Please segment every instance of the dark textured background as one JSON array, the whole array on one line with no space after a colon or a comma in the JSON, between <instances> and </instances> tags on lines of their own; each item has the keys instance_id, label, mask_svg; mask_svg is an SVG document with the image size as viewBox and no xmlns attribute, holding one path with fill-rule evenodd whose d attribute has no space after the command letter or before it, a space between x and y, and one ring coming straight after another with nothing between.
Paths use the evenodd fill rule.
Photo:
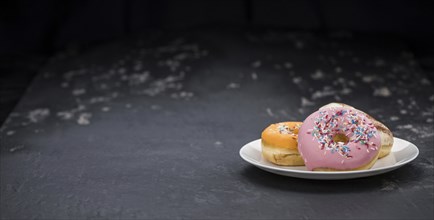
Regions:
<instances>
[{"instance_id":1,"label":"dark textured background","mask_svg":"<svg viewBox=\"0 0 434 220\"><path fill-rule=\"evenodd\" d=\"M333 1L321 0L238 0L228 1L210 0L206 1L196 0L107 0L103 2L95 0L66 0L62 1L46 0L35 1L25 0L1 1L0 6L0 55L0 121L3 122L23 93L31 80L49 58L59 51L72 51L84 49L98 44L139 34L147 34L151 30L171 30L186 31L198 28L216 27L238 29L261 29L276 28L291 31L308 31L323 34L336 31L347 31L398 40L405 44L408 49L412 51L422 69L429 74L428 78L434 75L434 21L434 2L422 0L386 0L382 1L366 0L337 0Z\"/></svg>"},{"instance_id":2,"label":"dark textured background","mask_svg":"<svg viewBox=\"0 0 434 220\"><path fill-rule=\"evenodd\" d=\"M433 219L433 72L434 7L432 1L300 0L176 1L172 0L154 1L119 0L39 1L18 0L0 2L0 168L0 218L5 219L113 218L132 219L178 218L261 219L292 218ZM321 106L334 101L340 101L364 110L390 127L395 136L411 141L419 147L420 155L415 161L393 172L368 178L338 181L316 181L282 177L262 171L244 162L237 154L241 146L259 137L261 131L270 123L288 120L301 120Z\"/></svg>"},{"instance_id":3,"label":"dark textured background","mask_svg":"<svg viewBox=\"0 0 434 220\"><path fill-rule=\"evenodd\" d=\"M258 32L227 30L198 30L186 32L155 32L149 35L106 44L80 53L58 54L44 67L2 128L1 169L1 208L3 218L217 218L269 219L280 218L403 218L407 219L432 218L433 203L433 86L410 53L401 43L391 40L336 33L329 35L275 31ZM420 148L420 156L413 162L393 172L368 178L337 181L316 181L282 177L262 171L244 162L238 155L239 148L249 141L259 138L261 130L271 123L287 120L301 120L321 106L332 101L340 101L362 109L388 125L396 136L414 142ZM89 121L79 120L84 115L90 115Z\"/></svg>"},{"instance_id":4,"label":"dark textured background","mask_svg":"<svg viewBox=\"0 0 434 220\"><path fill-rule=\"evenodd\" d=\"M14 1L1 1L0 6L0 55L0 121L3 122L23 93L31 80L48 59L59 51L72 51L79 50L113 40L146 33L152 30L171 30L186 31L198 28L216 27L238 29L260 29L277 28L292 31L308 31L323 34L336 31L349 31L353 33L367 34L377 37L385 37L403 42L413 53L422 69L432 78L434 71L434 13L434 2L422 0L386 0L382 1L366 0L289 0L240 0L228 1L210 0L206 1L196 0L107 0L103 2L95 0L66 0L62 1L46 0L35 1L25 0Z\"/></svg>"}]
</instances>

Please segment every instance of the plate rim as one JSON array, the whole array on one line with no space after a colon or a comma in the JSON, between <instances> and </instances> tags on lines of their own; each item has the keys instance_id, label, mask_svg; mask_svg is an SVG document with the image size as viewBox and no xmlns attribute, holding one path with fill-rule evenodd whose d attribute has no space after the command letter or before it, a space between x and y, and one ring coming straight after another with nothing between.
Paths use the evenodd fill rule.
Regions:
<instances>
[{"instance_id":1,"label":"plate rim","mask_svg":"<svg viewBox=\"0 0 434 220\"><path fill-rule=\"evenodd\" d=\"M410 143L410 146L416 150L416 153L411 157L409 159L397 162L393 165L377 168L365 170L340 171L320 171L298 170L291 170L285 169L291 166L279 167L274 167L258 163L247 157L242 153L244 149L248 148L254 142L260 141L262 139L257 139L249 142L244 145L240 148L239 153L240 157L245 161L255 166L266 169L288 173L306 174L311 175L345 175L360 174L373 173L390 170L394 168L398 168L416 159L420 152L417 146L411 142L401 138L393 137L395 142L396 140ZM267 171L270 172L272 171Z\"/></svg>"}]
</instances>

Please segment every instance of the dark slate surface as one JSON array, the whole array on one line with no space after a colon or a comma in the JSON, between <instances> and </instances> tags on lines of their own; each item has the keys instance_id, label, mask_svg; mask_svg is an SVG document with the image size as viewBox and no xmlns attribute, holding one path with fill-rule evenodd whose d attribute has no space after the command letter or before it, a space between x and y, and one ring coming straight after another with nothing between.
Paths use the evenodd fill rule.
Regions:
<instances>
[{"instance_id":1,"label":"dark slate surface","mask_svg":"<svg viewBox=\"0 0 434 220\"><path fill-rule=\"evenodd\" d=\"M71 51L55 56L36 78L19 104L1 128L1 218L8 218L207 218L230 219L317 218L388 218L397 219L433 218L433 88L410 52L405 50L405 46L393 40L351 36L347 33L336 33L326 36L275 31L261 32L219 32L210 30L187 33L157 33L107 44L78 53ZM251 140L259 138L261 130L271 123L288 120L302 120L319 107L333 101L344 102L366 111L389 126L396 136L411 141L419 147L420 155L415 161L393 172L368 178L336 181L317 181L283 177L260 170L244 162L238 155L239 148Z\"/></svg>"}]
</instances>

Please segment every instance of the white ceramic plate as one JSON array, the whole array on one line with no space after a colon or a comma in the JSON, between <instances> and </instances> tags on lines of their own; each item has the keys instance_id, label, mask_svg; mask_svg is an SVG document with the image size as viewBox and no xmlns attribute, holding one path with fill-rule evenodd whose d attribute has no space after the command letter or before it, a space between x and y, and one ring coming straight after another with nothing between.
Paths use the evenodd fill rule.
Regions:
<instances>
[{"instance_id":1,"label":"white ceramic plate","mask_svg":"<svg viewBox=\"0 0 434 220\"><path fill-rule=\"evenodd\" d=\"M390 155L378 160L372 168L368 170L350 171L329 172L319 171L308 171L305 166L281 166L275 165L267 161L262 157L261 150L261 140L259 139L251 142L243 146L240 150L240 156L249 163L254 165L263 170L277 174L286 176L309 179L333 180L342 179L348 179L364 177L376 175L388 172L396 169L412 161L418 156L419 152L418 148L413 144L405 140L395 137L393 146Z\"/></svg>"}]
</instances>

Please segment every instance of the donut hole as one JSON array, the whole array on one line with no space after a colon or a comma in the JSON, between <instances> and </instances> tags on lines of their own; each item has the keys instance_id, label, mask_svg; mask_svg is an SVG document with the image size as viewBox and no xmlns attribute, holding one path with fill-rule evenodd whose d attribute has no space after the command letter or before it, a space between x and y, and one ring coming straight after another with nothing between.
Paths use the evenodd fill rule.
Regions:
<instances>
[{"instance_id":1,"label":"donut hole","mask_svg":"<svg viewBox=\"0 0 434 220\"><path fill-rule=\"evenodd\" d=\"M332 138L335 143L342 142L345 144L347 144L349 142L349 138L344 134L340 133L338 133L334 135L333 138Z\"/></svg>"}]
</instances>

